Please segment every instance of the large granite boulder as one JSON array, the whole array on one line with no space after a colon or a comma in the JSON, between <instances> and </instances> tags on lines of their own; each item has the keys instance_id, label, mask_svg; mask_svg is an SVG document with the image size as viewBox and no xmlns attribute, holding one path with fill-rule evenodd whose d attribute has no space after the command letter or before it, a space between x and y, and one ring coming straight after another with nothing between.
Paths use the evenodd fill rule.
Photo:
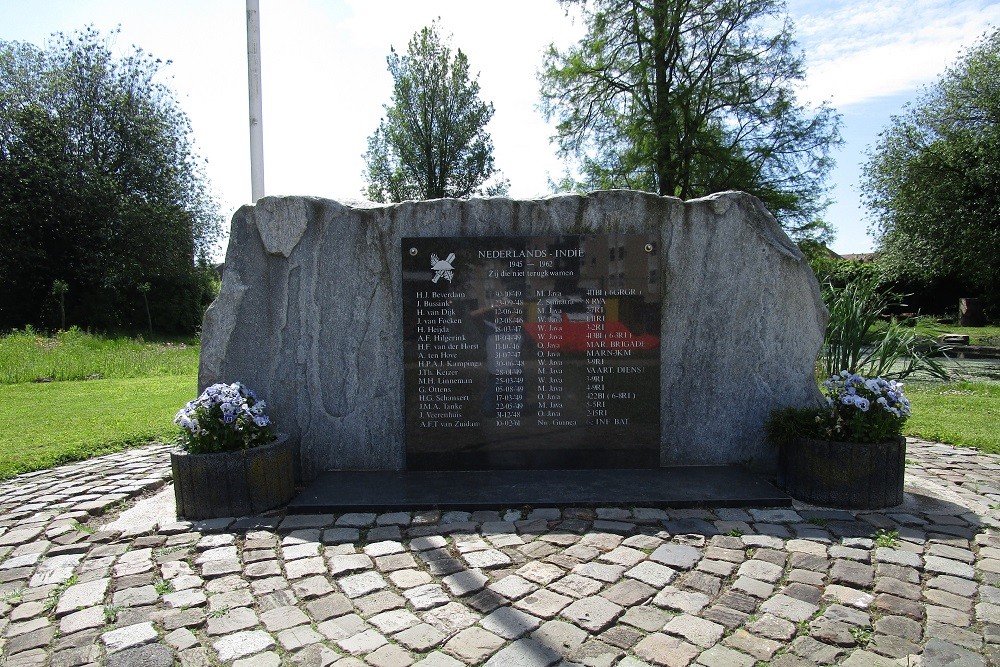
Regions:
<instances>
[{"instance_id":1,"label":"large granite boulder","mask_svg":"<svg viewBox=\"0 0 1000 667\"><path fill-rule=\"evenodd\" d=\"M331 469L402 469L405 464L400 239L406 236L507 236L658 231L661 237L662 314L661 331L661 465L744 463L758 469L773 469L777 454L765 440L762 425L772 408L818 402L813 368L828 317L816 281L803 255L757 199L742 193L723 193L688 202L631 191L609 191L522 201L505 199L439 200L386 205L352 204L305 197L266 198L235 213L220 294L204 320L199 385L240 380L261 392L281 430L300 440L303 478Z\"/></svg>"}]
</instances>

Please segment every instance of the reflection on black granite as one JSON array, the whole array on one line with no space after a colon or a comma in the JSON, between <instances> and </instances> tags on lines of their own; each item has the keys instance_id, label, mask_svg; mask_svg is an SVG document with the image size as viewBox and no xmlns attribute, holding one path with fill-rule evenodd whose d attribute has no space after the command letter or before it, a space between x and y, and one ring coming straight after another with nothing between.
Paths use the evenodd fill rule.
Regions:
<instances>
[{"instance_id":1,"label":"reflection on black granite","mask_svg":"<svg viewBox=\"0 0 1000 667\"><path fill-rule=\"evenodd\" d=\"M656 235L621 235L607 234L536 237L408 238L402 241L404 347L407 468L417 469L653 468L659 465L659 366L660 280Z\"/></svg>"}]
</instances>

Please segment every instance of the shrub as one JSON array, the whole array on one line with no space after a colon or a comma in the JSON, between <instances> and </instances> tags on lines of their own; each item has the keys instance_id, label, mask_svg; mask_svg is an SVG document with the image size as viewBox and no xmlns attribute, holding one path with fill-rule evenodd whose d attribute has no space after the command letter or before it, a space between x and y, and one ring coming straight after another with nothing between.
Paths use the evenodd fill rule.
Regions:
<instances>
[{"instance_id":1,"label":"shrub","mask_svg":"<svg viewBox=\"0 0 1000 667\"><path fill-rule=\"evenodd\" d=\"M820 361L821 369L826 377L831 377L843 371L864 376L901 379L919 369L941 378L947 378L947 371L929 354L936 348L932 341L921 337L913 328L897 318L888 318L889 298L875 279L856 279L842 287L826 286L823 295L830 314Z\"/></svg>"}]
</instances>

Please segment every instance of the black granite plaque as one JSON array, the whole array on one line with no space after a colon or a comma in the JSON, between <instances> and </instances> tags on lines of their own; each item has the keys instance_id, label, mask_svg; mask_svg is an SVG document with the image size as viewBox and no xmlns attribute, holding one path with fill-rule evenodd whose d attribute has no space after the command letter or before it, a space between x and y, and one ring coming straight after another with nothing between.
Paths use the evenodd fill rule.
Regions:
<instances>
[{"instance_id":1,"label":"black granite plaque","mask_svg":"<svg viewBox=\"0 0 1000 667\"><path fill-rule=\"evenodd\" d=\"M403 238L402 243L406 448L408 469L634 468L659 466L660 444L660 288L658 235L605 234L522 237L439 237Z\"/></svg>"}]
</instances>

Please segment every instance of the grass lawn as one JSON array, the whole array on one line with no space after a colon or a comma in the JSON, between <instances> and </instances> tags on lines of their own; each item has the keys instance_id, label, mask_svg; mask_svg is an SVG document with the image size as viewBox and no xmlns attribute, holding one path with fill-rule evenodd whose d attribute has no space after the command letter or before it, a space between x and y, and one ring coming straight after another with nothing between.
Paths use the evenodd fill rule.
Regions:
<instances>
[{"instance_id":1,"label":"grass lawn","mask_svg":"<svg viewBox=\"0 0 1000 667\"><path fill-rule=\"evenodd\" d=\"M48 337L31 330L19 331L0 337L0 385L46 381L66 381L99 378L129 378L196 374L200 348L197 340L146 342L142 338L112 337L90 334L75 328Z\"/></svg>"},{"instance_id":2,"label":"grass lawn","mask_svg":"<svg viewBox=\"0 0 1000 667\"><path fill-rule=\"evenodd\" d=\"M187 375L81 381L0 385L0 422L6 426L0 432L0 480L20 473L48 468L58 464L112 452L158 440L172 439L179 431L172 421L176 411L196 395L197 375Z\"/></svg>"},{"instance_id":3,"label":"grass lawn","mask_svg":"<svg viewBox=\"0 0 1000 667\"><path fill-rule=\"evenodd\" d=\"M144 342L142 338L100 336L73 329L49 337L29 329L0 337L0 425L0 479L146 443L174 438L179 431L172 421L177 411L197 394L198 340Z\"/></svg>"},{"instance_id":4,"label":"grass lawn","mask_svg":"<svg viewBox=\"0 0 1000 667\"><path fill-rule=\"evenodd\" d=\"M984 452L1000 453L1000 384L994 383L965 382L951 383L911 382L906 384L906 394L912 403L913 414L904 427L905 434L956 445L974 447Z\"/></svg>"}]
</instances>

